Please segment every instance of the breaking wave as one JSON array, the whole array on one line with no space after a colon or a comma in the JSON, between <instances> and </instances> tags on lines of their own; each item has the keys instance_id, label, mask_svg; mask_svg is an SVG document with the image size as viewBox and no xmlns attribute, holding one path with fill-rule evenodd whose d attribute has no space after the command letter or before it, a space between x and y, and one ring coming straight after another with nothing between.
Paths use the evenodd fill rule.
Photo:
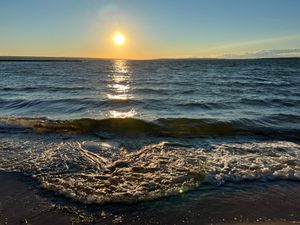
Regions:
<instances>
[{"instance_id":1,"label":"breaking wave","mask_svg":"<svg viewBox=\"0 0 300 225\"><path fill-rule=\"evenodd\" d=\"M284 135L297 137L300 132L300 128L295 124L300 118L287 115L274 115L276 116L256 120L242 119L230 121L222 121L214 119L200 119L180 118L158 119L154 121L148 121L132 118L110 118L97 120L88 118L84 119L64 120L52 120L45 118L13 117L4 117L0 118L0 130L19 129L31 129L37 132L51 132L74 133L87 133L108 132L119 135L134 136L141 134L166 137L199 137L215 135L249 135L249 134L270 136L279 135ZM279 127L283 124L281 118L286 119L284 118L289 117L290 124L287 123L285 127ZM276 124L278 120L281 124Z\"/></svg>"}]
</instances>

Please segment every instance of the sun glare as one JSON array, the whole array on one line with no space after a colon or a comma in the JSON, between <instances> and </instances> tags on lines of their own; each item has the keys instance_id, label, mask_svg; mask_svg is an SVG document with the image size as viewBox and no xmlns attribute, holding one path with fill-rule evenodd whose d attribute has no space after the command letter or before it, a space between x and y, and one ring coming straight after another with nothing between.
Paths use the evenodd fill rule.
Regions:
<instances>
[{"instance_id":1,"label":"sun glare","mask_svg":"<svg viewBox=\"0 0 300 225\"><path fill-rule=\"evenodd\" d=\"M117 33L116 35L115 33L113 40L114 38L114 43L119 46L123 45L125 41L125 39L124 35L123 35L119 33Z\"/></svg>"}]
</instances>

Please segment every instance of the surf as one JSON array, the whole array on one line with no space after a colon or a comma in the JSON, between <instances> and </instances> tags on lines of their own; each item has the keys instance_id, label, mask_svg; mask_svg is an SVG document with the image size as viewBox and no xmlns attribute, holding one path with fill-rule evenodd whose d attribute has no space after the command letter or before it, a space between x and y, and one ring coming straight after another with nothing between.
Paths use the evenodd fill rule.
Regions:
<instances>
[{"instance_id":1,"label":"surf","mask_svg":"<svg viewBox=\"0 0 300 225\"><path fill-rule=\"evenodd\" d=\"M290 124L290 129L281 128L279 123L277 126L276 121L286 120L287 116L292 121L298 121L300 117L293 117L286 115L273 115L275 116L255 120L243 119L224 121L213 119L169 118L162 118L152 121L130 118L117 118L95 119L87 118L67 120L52 120L47 118L13 117L0 117L0 130L7 130L19 129L31 130L32 132L45 133L49 132L56 133L93 134L101 133L110 133L116 135L128 136L131 137L141 135L168 137L185 138L215 136L246 135L255 135L272 136L284 135L287 137L296 137L300 133L300 129L292 124Z\"/></svg>"}]
</instances>

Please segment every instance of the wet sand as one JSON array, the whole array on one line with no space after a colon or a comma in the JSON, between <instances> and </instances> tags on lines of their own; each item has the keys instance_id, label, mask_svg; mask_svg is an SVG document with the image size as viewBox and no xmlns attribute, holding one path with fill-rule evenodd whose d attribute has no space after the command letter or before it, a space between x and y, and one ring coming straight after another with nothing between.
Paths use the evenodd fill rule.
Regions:
<instances>
[{"instance_id":1,"label":"wet sand","mask_svg":"<svg viewBox=\"0 0 300 225\"><path fill-rule=\"evenodd\" d=\"M7 224L11 225L18 224L26 224L26 222L33 225L36 224L51 225L56 224L58 225L69 224L70 216L64 215L61 213L53 211L51 202L46 197L42 197L40 191L34 181L30 178L17 173L5 173L1 172L0 175L0 224Z\"/></svg>"},{"instance_id":2,"label":"wet sand","mask_svg":"<svg viewBox=\"0 0 300 225\"><path fill-rule=\"evenodd\" d=\"M210 188L209 192L205 188L195 192L186 193L180 196L149 202L140 203L135 205L115 205L105 206L93 205L87 206L72 202L60 196L55 196L53 193L40 189L35 181L30 178L18 173L6 173L0 172L0 224L17 225L21 224L42 225L91 224L134 224L138 225L147 224L242 224L247 225L254 224L273 225L300 224L300 182L286 182L252 183L240 185L235 189L234 184L222 187Z\"/></svg>"}]
</instances>

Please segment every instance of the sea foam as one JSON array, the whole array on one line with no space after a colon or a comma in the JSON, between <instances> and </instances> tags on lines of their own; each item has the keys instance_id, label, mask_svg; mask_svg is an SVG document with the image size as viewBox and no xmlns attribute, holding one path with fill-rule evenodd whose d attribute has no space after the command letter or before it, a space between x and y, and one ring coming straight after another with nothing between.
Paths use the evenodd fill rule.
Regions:
<instances>
[{"instance_id":1,"label":"sea foam","mask_svg":"<svg viewBox=\"0 0 300 225\"><path fill-rule=\"evenodd\" d=\"M66 141L55 143L20 141L13 141L9 139L0 141L0 169L4 171L19 171L30 175L39 182L42 187L80 202L101 204L108 203L131 203L159 198L164 196L177 195L187 191L196 189L200 185L207 183L214 185L221 185L227 182L240 182L252 180L260 180L264 181L280 179L291 180L300 180L300 145L292 142L263 142L236 144L225 144L213 145L209 149L199 148L189 148L174 146L166 142L145 146L129 153L126 149L113 147L109 143L90 141Z\"/></svg>"}]
</instances>

